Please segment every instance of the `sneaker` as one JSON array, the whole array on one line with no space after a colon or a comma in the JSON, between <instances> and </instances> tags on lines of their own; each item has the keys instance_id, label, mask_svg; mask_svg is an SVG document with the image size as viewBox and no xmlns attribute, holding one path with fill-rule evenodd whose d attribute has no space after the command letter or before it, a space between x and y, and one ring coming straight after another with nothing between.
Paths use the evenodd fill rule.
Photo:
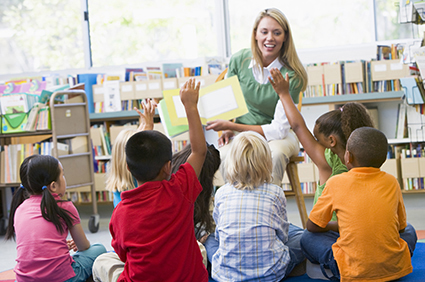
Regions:
<instances>
[{"instance_id":1,"label":"sneaker","mask_svg":"<svg viewBox=\"0 0 425 282\"><path fill-rule=\"evenodd\" d=\"M307 260L306 265L306 272L309 278L313 279L330 280L324 276L321 269L320 264L315 264ZM333 274L331 270L325 268L325 271L328 276L332 278Z\"/></svg>"}]
</instances>

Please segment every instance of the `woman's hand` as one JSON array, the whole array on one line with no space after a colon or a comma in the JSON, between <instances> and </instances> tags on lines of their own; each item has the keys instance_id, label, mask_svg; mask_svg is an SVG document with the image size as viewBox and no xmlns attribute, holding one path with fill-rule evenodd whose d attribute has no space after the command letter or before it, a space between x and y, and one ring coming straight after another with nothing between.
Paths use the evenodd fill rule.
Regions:
<instances>
[{"instance_id":1,"label":"woman's hand","mask_svg":"<svg viewBox=\"0 0 425 282\"><path fill-rule=\"evenodd\" d=\"M289 77L287 72L284 78L280 71L276 68L272 68L270 71L271 75L272 76L268 78L271 84L276 92L279 96L280 97L283 95L289 95Z\"/></svg>"},{"instance_id":2,"label":"woman's hand","mask_svg":"<svg viewBox=\"0 0 425 282\"><path fill-rule=\"evenodd\" d=\"M149 99L147 101L142 103L143 114L139 109L135 108L134 109L139 115L139 124L138 131L149 130L153 130L153 120L155 113L155 109L157 105L156 102L153 101Z\"/></svg>"},{"instance_id":3,"label":"woman's hand","mask_svg":"<svg viewBox=\"0 0 425 282\"><path fill-rule=\"evenodd\" d=\"M224 130L218 141L218 146L221 147L228 144L230 140L234 137L234 132L230 130L226 130L225 132Z\"/></svg>"},{"instance_id":4,"label":"woman's hand","mask_svg":"<svg viewBox=\"0 0 425 282\"><path fill-rule=\"evenodd\" d=\"M231 121L223 120L216 120L208 122L207 121L207 125L206 130L211 130L211 129L215 131L229 130L232 124L232 122Z\"/></svg>"}]
</instances>

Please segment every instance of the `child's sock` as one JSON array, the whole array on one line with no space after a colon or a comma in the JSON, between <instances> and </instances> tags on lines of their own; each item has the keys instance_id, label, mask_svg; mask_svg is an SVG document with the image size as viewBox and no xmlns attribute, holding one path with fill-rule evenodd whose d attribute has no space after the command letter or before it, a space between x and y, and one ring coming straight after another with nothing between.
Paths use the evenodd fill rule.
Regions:
<instances>
[{"instance_id":1,"label":"child's sock","mask_svg":"<svg viewBox=\"0 0 425 282\"><path fill-rule=\"evenodd\" d=\"M309 278L313 279L317 279L328 280L330 279L326 278L322 272L321 268L319 264L314 264L307 260L306 268L306 272ZM329 269L325 269L326 274L330 277L334 276L333 275L331 270Z\"/></svg>"}]
</instances>

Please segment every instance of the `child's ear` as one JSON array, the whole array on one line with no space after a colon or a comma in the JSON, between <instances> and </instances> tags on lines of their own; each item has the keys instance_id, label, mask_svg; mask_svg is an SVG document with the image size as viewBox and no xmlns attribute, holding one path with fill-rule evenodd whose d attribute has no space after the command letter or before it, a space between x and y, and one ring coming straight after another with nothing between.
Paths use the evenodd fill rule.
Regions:
<instances>
[{"instance_id":1,"label":"child's ear","mask_svg":"<svg viewBox=\"0 0 425 282\"><path fill-rule=\"evenodd\" d=\"M163 172L164 179L168 179L167 180L170 178L172 169L171 162L172 161L168 161L168 162L164 164L163 168L161 170L162 174Z\"/></svg>"},{"instance_id":2,"label":"child's ear","mask_svg":"<svg viewBox=\"0 0 425 282\"><path fill-rule=\"evenodd\" d=\"M336 147L337 143L337 140L336 136L331 134L330 136L329 134L328 140L330 148Z\"/></svg>"},{"instance_id":3,"label":"child's ear","mask_svg":"<svg viewBox=\"0 0 425 282\"><path fill-rule=\"evenodd\" d=\"M58 188L58 184L54 181L50 183L47 187L48 190L52 193L56 193L56 192Z\"/></svg>"},{"instance_id":4,"label":"child's ear","mask_svg":"<svg viewBox=\"0 0 425 282\"><path fill-rule=\"evenodd\" d=\"M346 149L345 155L344 157L346 166L348 167L348 166L353 164L354 158L353 154L351 153L347 150Z\"/></svg>"}]
</instances>

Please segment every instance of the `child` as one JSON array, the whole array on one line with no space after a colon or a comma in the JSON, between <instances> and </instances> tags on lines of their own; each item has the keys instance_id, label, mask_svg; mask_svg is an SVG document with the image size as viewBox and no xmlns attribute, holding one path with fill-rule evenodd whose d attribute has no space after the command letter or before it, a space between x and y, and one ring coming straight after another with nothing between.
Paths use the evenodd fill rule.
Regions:
<instances>
[{"instance_id":1,"label":"child","mask_svg":"<svg viewBox=\"0 0 425 282\"><path fill-rule=\"evenodd\" d=\"M314 137L307 127L302 116L293 102L288 90L289 86L288 73L285 79L278 69L272 69L269 79L274 89L279 96L285 110L286 115L293 130L296 134L305 151L318 168L319 174L319 185L316 190L313 203L315 204L322 193L327 181L330 177L347 171L344 161L344 155L347 140L353 130L364 126L373 127L373 123L366 109L362 104L356 103L347 103L342 108L325 113L317 119L314 128ZM335 214L332 220L336 220Z\"/></svg>"},{"instance_id":2,"label":"child","mask_svg":"<svg viewBox=\"0 0 425 282\"><path fill-rule=\"evenodd\" d=\"M131 129L124 129L116 137L114 146L112 147L111 160L111 164L107 173L106 185L106 189L112 192L114 197L113 200L114 208L121 200L121 192L124 191L134 189L136 185L136 180L131 175L127 168L126 160L123 156L125 155L125 145L130 137L137 131L149 130L153 130L153 118L155 111L156 104L152 100L148 100L144 103L142 103L143 113L136 108L134 108L138 113L140 117L139 120L139 126L137 130Z\"/></svg>"},{"instance_id":3,"label":"child","mask_svg":"<svg viewBox=\"0 0 425 282\"><path fill-rule=\"evenodd\" d=\"M210 233L214 231L213 220L210 213L211 198L213 191L213 182L214 176L220 165L221 161L219 151L212 145L208 145L206 157L199 178L202 187L202 191L196 199L194 211L194 223L196 239L202 243L205 243L206 238ZM180 151L174 154L172 160L172 173L176 173L181 164L185 163L191 152L191 145L189 144Z\"/></svg>"},{"instance_id":4,"label":"child","mask_svg":"<svg viewBox=\"0 0 425 282\"><path fill-rule=\"evenodd\" d=\"M20 167L21 186L15 193L12 200L6 239L14 238L16 232L17 252L17 263L14 269L17 281L84 281L90 277L92 272L92 265L96 257L106 252L105 246L98 244L90 245L81 226L78 212L72 202L61 200L66 188L66 181L61 163L54 157L47 155L33 155L26 158ZM73 238L67 241L68 230ZM70 255L69 250L77 251L74 255Z\"/></svg>"},{"instance_id":5,"label":"child","mask_svg":"<svg viewBox=\"0 0 425 282\"><path fill-rule=\"evenodd\" d=\"M213 215L216 225L215 233L210 235L206 242L207 253L212 265L211 276L218 281L281 281L294 267L305 259L301 251L288 247L288 232L289 224L286 211L286 200L284 192L280 187L272 183L272 155L266 140L259 133L248 131L239 134L233 140L224 164L228 182L218 190L215 196L215 205Z\"/></svg>"},{"instance_id":6,"label":"child","mask_svg":"<svg viewBox=\"0 0 425 282\"><path fill-rule=\"evenodd\" d=\"M185 109L189 125L189 135L192 151L185 164L181 165L179 169L175 174L171 174L171 164L172 154L171 141L160 132L149 130L136 133L128 140L125 151L128 169L137 180L139 187L129 191L122 192L122 201L114 210L110 223L110 229L112 237L112 245L120 261L125 263L124 268L115 265L113 259L110 265L110 269L103 263L96 262L93 268L95 280L108 281L114 280L125 281L208 281L208 274L202 261L202 257L195 237L193 218L194 203L202 188L198 179L207 152L206 143L197 107L200 83L195 84L195 80L191 79L180 89L180 97Z\"/></svg>"},{"instance_id":7,"label":"child","mask_svg":"<svg viewBox=\"0 0 425 282\"><path fill-rule=\"evenodd\" d=\"M352 132L348 141L345 156L345 163L350 171L330 178L326 184L326 188L311 212L307 224L307 230L301 240L302 249L311 262L320 264L323 274L328 278L333 275L338 279L350 281L357 280L366 281L388 281L397 279L412 272L411 260L417 239L415 229L406 222L406 215L401 190L395 177L380 170L381 165L385 162L387 153L387 140L384 134L378 130L368 127L361 127ZM337 216L338 222L329 222L334 211ZM326 272L325 269L330 269L332 273Z\"/></svg>"}]
</instances>

